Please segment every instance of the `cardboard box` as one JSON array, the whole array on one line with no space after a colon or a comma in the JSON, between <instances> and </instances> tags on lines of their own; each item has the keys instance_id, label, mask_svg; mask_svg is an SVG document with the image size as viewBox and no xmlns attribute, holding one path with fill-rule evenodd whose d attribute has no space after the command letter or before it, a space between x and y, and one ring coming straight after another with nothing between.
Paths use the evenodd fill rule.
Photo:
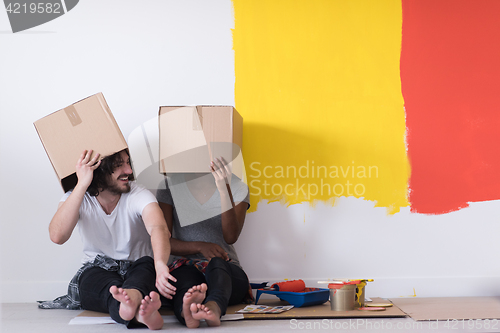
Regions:
<instances>
[{"instance_id":1,"label":"cardboard box","mask_svg":"<svg viewBox=\"0 0 500 333\"><path fill-rule=\"evenodd\" d=\"M85 149L92 149L103 157L117 152L127 148L127 144L101 92L89 97L36 121L34 125L60 182L65 192L74 187L77 181L75 168L78 158Z\"/></svg>"},{"instance_id":2,"label":"cardboard box","mask_svg":"<svg viewBox=\"0 0 500 333\"><path fill-rule=\"evenodd\" d=\"M210 172L210 162L217 157L222 157L231 164L233 174L242 179L244 172L241 152L242 144L243 119L233 106L162 106L159 111L160 165L160 173L205 173Z\"/></svg>"}]
</instances>

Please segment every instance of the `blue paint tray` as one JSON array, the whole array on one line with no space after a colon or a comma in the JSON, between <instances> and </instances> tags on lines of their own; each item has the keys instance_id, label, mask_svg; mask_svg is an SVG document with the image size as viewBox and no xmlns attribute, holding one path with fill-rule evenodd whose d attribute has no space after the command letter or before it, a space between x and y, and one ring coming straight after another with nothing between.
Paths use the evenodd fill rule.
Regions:
<instances>
[{"instance_id":1,"label":"blue paint tray","mask_svg":"<svg viewBox=\"0 0 500 333\"><path fill-rule=\"evenodd\" d=\"M257 290L255 303L256 305L262 293L275 295L282 300L286 301L295 307L299 307L322 304L326 302L329 298L329 289L317 288L306 288L304 292L291 292L270 290L260 289Z\"/></svg>"},{"instance_id":2,"label":"blue paint tray","mask_svg":"<svg viewBox=\"0 0 500 333\"><path fill-rule=\"evenodd\" d=\"M264 282L260 283L250 283L251 288L254 289L258 289L265 288L267 286L268 282Z\"/></svg>"}]
</instances>

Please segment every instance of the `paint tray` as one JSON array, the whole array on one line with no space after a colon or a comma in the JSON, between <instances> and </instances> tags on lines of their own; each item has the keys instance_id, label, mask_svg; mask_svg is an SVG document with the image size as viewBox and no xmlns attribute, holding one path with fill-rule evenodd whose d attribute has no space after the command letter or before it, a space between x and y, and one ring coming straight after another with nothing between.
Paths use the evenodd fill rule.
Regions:
<instances>
[{"instance_id":1,"label":"paint tray","mask_svg":"<svg viewBox=\"0 0 500 333\"><path fill-rule=\"evenodd\" d=\"M329 298L329 289L317 288L306 288L304 292L296 292L278 291L272 290L258 289L256 293L256 299L255 303L256 305L262 293L275 295L282 300L286 301L292 305L296 307L300 307L314 305L322 304L326 302Z\"/></svg>"}]
</instances>

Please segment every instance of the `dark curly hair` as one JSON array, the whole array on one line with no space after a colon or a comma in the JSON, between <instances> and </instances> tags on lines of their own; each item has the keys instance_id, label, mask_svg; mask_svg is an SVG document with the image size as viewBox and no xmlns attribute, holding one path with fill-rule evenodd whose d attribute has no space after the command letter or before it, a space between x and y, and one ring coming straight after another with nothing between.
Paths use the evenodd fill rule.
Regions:
<instances>
[{"instance_id":1,"label":"dark curly hair","mask_svg":"<svg viewBox=\"0 0 500 333\"><path fill-rule=\"evenodd\" d=\"M88 193L92 196L98 196L100 191L104 190L108 187L108 183L107 179L118 167L127 162L121 159L121 151L114 154L107 156L102 159L101 163L97 169L93 173L93 179L87 190ZM133 181L134 179L133 173L129 176L129 180ZM130 155L127 149L124 149L128 156Z\"/></svg>"}]
</instances>

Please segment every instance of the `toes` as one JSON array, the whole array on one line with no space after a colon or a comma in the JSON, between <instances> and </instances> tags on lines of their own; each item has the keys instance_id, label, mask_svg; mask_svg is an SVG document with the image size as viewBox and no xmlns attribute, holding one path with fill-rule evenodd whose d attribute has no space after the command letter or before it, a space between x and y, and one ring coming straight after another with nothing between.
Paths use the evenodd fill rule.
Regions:
<instances>
[{"instance_id":1,"label":"toes","mask_svg":"<svg viewBox=\"0 0 500 333\"><path fill-rule=\"evenodd\" d=\"M183 297L183 302L191 302L192 294L190 293L185 293L185 295Z\"/></svg>"},{"instance_id":2,"label":"toes","mask_svg":"<svg viewBox=\"0 0 500 333\"><path fill-rule=\"evenodd\" d=\"M151 301L153 302L158 300L160 299L159 294L153 291L152 291L149 296ZM148 297L147 295L146 297Z\"/></svg>"}]
</instances>

